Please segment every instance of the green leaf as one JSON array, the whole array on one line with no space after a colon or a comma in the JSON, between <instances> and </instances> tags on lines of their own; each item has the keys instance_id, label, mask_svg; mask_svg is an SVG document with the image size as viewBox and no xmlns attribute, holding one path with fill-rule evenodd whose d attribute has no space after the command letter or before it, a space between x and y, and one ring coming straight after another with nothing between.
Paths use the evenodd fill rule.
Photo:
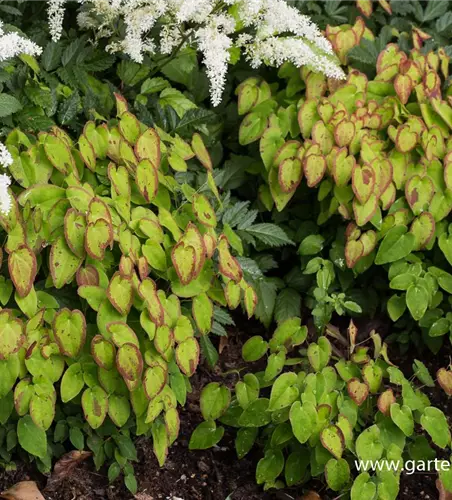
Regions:
<instances>
[{"instance_id":1,"label":"green leaf","mask_svg":"<svg viewBox=\"0 0 452 500\"><path fill-rule=\"evenodd\" d=\"M449 444L450 446L451 436L447 420L443 412L437 408L431 407L426 407L421 417L421 424L423 428L430 436L435 444L441 448L446 448Z\"/></svg>"},{"instance_id":2,"label":"green leaf","mask_svg":"<svg viewBox=\"0 0 452 500\"><path fill-rule=\"evenodd\" d=\"M437 0L432 2L428 2L424 11L423 18L423 24L441 17L448 11L449 3L447 0Z\"/></svg>"},{"instance_id":3,"label":"green leaf","mask_svg":"<svg viewBox=\"0 0 452 500\"><path fill-rule=\"evenodd\" d=\"M306 402L302 404L297 400L292 406L290 410L290 422L292 426L292 431L299 442L303 444L308 440L317 427L318 419L317 411L312 402Z\"/></svg>"},{"instance_id":4,"label":"green leaf","mask_svg":"<svg viewBox=\"0 0 452 500\"><path fill-rule=\"evenodd\" d=\"M216 427L215 421L206 421L198 425L193 432L189 444L189 450L202 449L207 449L212 447L218 443L222 438L224 434L224 427Z\"/></svg>"},{"instance_id":5,"label":"green leaf","mask_svg":"<svg viewBox=\"0 0 452 500\"><path fill-rule=\"evenodd\" d=\"M244 360L249 362L256 361L265 355L268 349L268 343L260 336L254 336L247 340L242 347L242 356Z\"/></svg>"},{"instance_id":6,"label":"green leaf","mask_svg":"<svg viewBox=\"0 0 452 500\"><path fill-rule=\"evenodd\" d=\"M258 463L256 470L256 481L258 484L262 484L266 482L274 482L283 470L284 466L284 456L281 450L268 450L265 455Z\"/></svg>"},{"instance_id":7,"label":"green leaf","mask_svg":"<svg viewBox=\"0 0 452 500\"><path fill-rule=\"evenodd\" d=\"M401 406L397 403L393 403L390 408L391 417L393 421L403 432L407 436L411 436L414 431L414 423L412 413L410 408L405 405Z\"/></svg>"},{"instance_id":8,"label":"green leaf","mask_svg":"<svg viewBox=\"0 0 452 500\"><path fill-rule=\"evenodd\" d=\"M274 224L268 223L261 223L250 226L245 231L266 245L273 247L279 247L285 245L294 245L293 241L288 237L282 228Z\"/></svg>"},{"instance_id":9,"label":"green leaf","mask_svg":"<svg viewBox=\"0 0 452 500\"><path fill-rule=\"evenodd\" d=\"M225 386L215 382L212 382L203 388L200 399L200 404L201 412L205 420L215 420L221 417L221 416L228 408L230 401L230 390Z\"/></svg>"},{"instance_id":10,"label":"green leaf","mask_svg":"<svg viewBox=\"0 0 452 500\"><path fill-rule=\"evenodd\" d=\"M429 303L429 294L426 288L421 285L416 285L414 284L409 286L406 295L406 302L409 310L413 318L418 321L423 317L428 307Z\"/></svg>"},{"instance_id":11,"label":"green leaf","mask_svg":"<svg viewBox=\"0 0 452 500\"><path fill-rule=\"evenodd\" d=\"M265 398L259 398L249 404L245 410L244 410L239 419L239 426L244 427L261 427L267 425L271 420L271 414L267 411L269 406L269 400Z\"/></svg>"},{"instance_id":12,"label":"green leaf","mask_svg":"<svg viewBox=\"0 0 452 500\"><path fill-rule=\"evenodd\" d=\"M27 415L19 419L17 426L17 434L19 443L22 448L29 453L40 458L44 458L47 453L47 437L45 431L40 428L35 424L30 416Z\"/></svg>"},{"instance_id":13,"label":"green leaf","mask_svg":"<svg viewBox=\"0 0 452 500\"><path fill-rule=\"evenodd\" d=\"M13 96L8 94L0 93L0 118L2 118L13 114L22 109L22 104Z\"/></svg>"},{"instance_id":14,"label":"green leaf","mask_svg":"<svg viewBox=\"0 0 452 500\"><path fill-rule=\"evenodd\" d=\"M296 385L298 378L296 374L289 372L281 375L274 381L271 392L270 397L269 411L275 411L280 410L288 406L292 405L293 402L296 401L299 395L299 390Z\"/></svg>"},{"instance_id":15,"label":"green leaf","mask_svg":"<svg viewBox=\"0 0 452 500\"><path fill-rule=\"evenodd\" d=\"M237 435L235 441L235 448L239 459L243 458L246 454L250 451L254 444L258 434L258 428L242 428L238 430Z\"/></svg>"},{"instance_id":16,"label":"green leaf","mask_svg":"<svg viewBox=\"0 0 452 500\"><path fill-rule=\"evenodd\" d=\"M376 493L376 484L370 480L370 476L368 472L363 472L357 476L353 484L351 491L351 500L374 500Z\"/></svg>"},{"instance_id":17,"label":"green leaf","mask_svg":"<svg viewBox=\"0 0 452 500\"><path fill-rule=\"evenodd\" d=\"M364 430L358 437L356 441L356 452L359 458L364 461L369 460L375 461L380 459L383 453L384 448L381 442L380 435L380 430L376 425L372 425L372 426Z\"/></svg>"},{"instance_id":18,"label":"green leaf","mask_svg":"<svg viewBox=\"0 0 452 500\"><path fill-rule=\"evenodd\" d=\"M74 363L66 370L63 376L60 389L61 393L61 398L64 404L65 403L75 398L80 392L83 388L85 384L83 374L82 367L80 363Z\"/></svg>"},{"instance_id":19,"label":"green leaf","mask_svg":"<svg viewBox=\"0 0 452 500\"><path fill-rule=\"evenodd\" d=\"M323 247L325 240L323 236L319 234L312 234L303 239L301 243L298 251L300 255L305 256L311 255L315 255L321 251Z\"/></svg>"},{"instance_id":20,"label":"green leaf","mask_svg":"<svg viewBox=\"0 0 452 500\"><path fill-rule=\"evenodd\" d=\"M176 112L181 119L188 110L197 108L196 104L189 99L184 96L179 90L172 88L165 88L160 94L159 102L162 107L171 106Z\"/></svg>"},{"instance_id":21,"label":"green leaf","mask_svg":"<svg viewBox=\"0 0 452 500\"><path fill-rule=\"evenodd\" d=\"M276 298L276 302L274 312L274 316L277 323L281 323L290 318L292 318L301 315L301 294L292 288L283 288Z\"/></svg>"},{"instance_id":22,"label":"green leaf","mask_svg":"<svg viewBox=\"0 0 452 500\"><path fill-rule=\"evenodd\" d=\"M330 459L325 466L325 475L326 481L329 487L334 491L340 491L345 486L346 486L350 479L350 469L347 461L342 458L338 460L334 459Z\"/></svg>"},{"instance_id":23,"label":"green leaf","mask_svg":"<svg viewBox=\"0 0 452 500\"><path fill-rule=\"evenodd\" d=\"M406 226L400 225L401 226L396 226L390 229L384 238L380 246L375 259L376 264L381 265L401 259L409 255L416 245L415 236L409 232Z\"/></svg>"}]
</instances>

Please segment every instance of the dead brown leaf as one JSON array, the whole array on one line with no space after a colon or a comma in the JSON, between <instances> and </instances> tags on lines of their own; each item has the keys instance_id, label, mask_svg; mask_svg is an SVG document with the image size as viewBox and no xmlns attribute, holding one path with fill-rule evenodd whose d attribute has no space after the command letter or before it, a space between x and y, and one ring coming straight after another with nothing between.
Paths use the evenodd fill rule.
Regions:
<instances>
[{"instance_id":1,"label":"dead brown leaf","mask_svg":"<svg viewBox=\"0 0 452 500\"><path fill-rule=\"evenodd\" d=\"M318 493L317 493L314 491L310 491L304 495L301 499L302 500L322 500Z\"/></svg>"},{"instance_id":2,"label":"dead brown leaf","mask_svg":"<svg viewBox=\"0 0 452 500\"><path fill-rule=\"evenodd\" d=\"M51 476L49 482L55 482L65 478L65 477L69 476L78 465L92 455L92 453L87 451L80 451L76 450L65 454L57 461L55 465Z\"/></svg>"},{"instance_id":3,"label":"dead brown leaf","mask_svg":"<svg viewBox=\"0 0 452 500\"><path fill-rule=\"evenodd\" d=\"M444 486L440 479L437 479L436 484L439 494L439 499L437 500L452 500L452 493L449 492L445 490Z\"/></svg>"},{"instance_id":4,"label":"dead brown leaf","mask_svg":"<svg viewBox=\"0 0 452 500\"><path fill-rule=\"evenodd\" d=\"M0 497L7 500L45 500L44 496L40 492L35 481L22 481L13 486L9 489L1 493Z\"/></svg>"},{"instance_id":5,"label":"dead brown leaf","mask_svg":"<svg viewBox=\"0 0 452 500\"><path fill-rule=\"evenodd\" d=\"M220 355L226 346L227 347L229 343L228 338L227 336L221 336L220 338L219 347L218 351Z\"/></svg>"}]
</instances>

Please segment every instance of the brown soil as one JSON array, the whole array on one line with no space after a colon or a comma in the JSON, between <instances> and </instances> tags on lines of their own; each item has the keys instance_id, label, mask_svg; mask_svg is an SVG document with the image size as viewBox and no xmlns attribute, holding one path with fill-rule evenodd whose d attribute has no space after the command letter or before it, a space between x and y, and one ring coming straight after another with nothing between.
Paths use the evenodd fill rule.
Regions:
<instances>
[{"instance_id":1,"label":"brown soil","mask_svg":"<svg viewBox=\"0 0 452 500\"><path fill-rule=\"evenodd\" d=\"M139 486L139 493L134 497L126 490L121 479L109 486L105 471L95 472L90 460L84 462L67 477L57 483L47 483L47 478L38 473L33 466L19 463L16 471L0 471L0 492L20 481L30 479L35 480L47 500L158 500L264 500L268 499L299 500L307 490L301 488L265 493L255 484L255 467L259 457L259 450L254 450L242 460L237 459L234 447L234 433L227 430L225 436L218 446L210 450L198 451L188 451L188 443L192 431L202 419L198 409L199 393L202 387L211 381L220 381L233 387L237 376L234 371L245 367L241 355L241 345L248 337L262 332L262 326L250 321L243 330L248 333L244 334L237 329L230 329L227 342L222 343L223 349L220 358L220 366L213 370L203 364L191 381L194 389L185 408L180 410L181 422L181 434L170 450L164 467L160 468L153 454L151 441L145 438L139 438L136 444L139 456L135 471ZM436 474L402 474L399 498L406 500L416 498L428 500L437 499ZM448 344L437 357L424 351L422 360L428 367L433 376L440 367L448 366L452 350ZM423 388L434 405L442 409L448 418L452 420L452 402L438 386L432 389ZM399 359L394 354L391 358L407 374L412 375L411 360L409 356ZM308 488L317 491L323 500L333 499L338 495L329 495L321 483L311 483Z\"/></svg>"}]
</instances>

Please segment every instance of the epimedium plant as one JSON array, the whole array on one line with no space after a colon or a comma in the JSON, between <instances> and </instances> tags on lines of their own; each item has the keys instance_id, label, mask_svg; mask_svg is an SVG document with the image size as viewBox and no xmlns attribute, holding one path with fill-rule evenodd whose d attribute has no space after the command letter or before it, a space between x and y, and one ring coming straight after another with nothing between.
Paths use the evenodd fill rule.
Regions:
<instances>
[{"instance_id":1,"label":"epimedium plant","mask_svg":"<svg viewBox=\"0 0 452 500\"><path fill-rule=\"evenodd\" d=\"M200 397L201 410L204 420L193 432L190 442L191 449L204 449L219 443L225 431L223 425L236 429L235 446L238 458L243 458L257 444L261 456L256 469L256 481L266 489L303 484L311 478L320 478L333 491L349 495L352 500L360 498L372 499L379 498L394 499L398 498L400 473L406 459L418 463L436 458L436 447L443 449L450 447L451 435L447 419L443 412L430 404L429 398L388 359L386 345L375 331L365 345L357 343L357 329L351 321L346 339L335 326L329 328L326 336L321 336L303 348L308 331L299 318L290 318L279 325L268 342L259 336L251 337L243 346L242 355L247 362L254 362L267 355L265 370L251 371L240 377L231 396L229 388L218 383L211 383L204 387ZM435 383L426 366L416 359L412 370L422 386L434 387ZM450 394L450 371L442 367L436 377L446 392ZM447 470L440 474L447 491L452 488ZM382 463L381 469L370 471L370 461Z\"/></svg>"},{"instance_id":2,"label":"epimedium plant","mask_svg":"<svg viewBox=\"0 0 452 500\"><path fill-rule=\"evenodd\" d=\"M405 311L431 336L442 336L449 332L450 255L447 216L451 210L450 149L451 107L447 99L449 90L442 80L448 78L449 58L443 50L425 53L415 47L408 55L390 43L378 56L376 77L371 80L363 73L350 68L346 84L340 84L319 74L285 65L279 71L280 78L287 80L287 85L282 87L254 78L242 82L237 89L239 115L245 115L239 130L240 145L249 146L250 156L257 160L248 171L261 180L257 195L262 210L273 210L273 218L290 224L288 213L294 213L303 207L304 196L308 196L316 206L317 224L329 228L344 220L337 242L330 240L331 229L302 238L299 251L303 256L321 252L327 242L331 242L329 259L317 258L302 262L304 273L320 273L319 280L332 285L335 276L334 267L353 269L352 278L381 266L388 268L391 289L407 292L389 297L387 309L393 321L399 319ZM327 32L342 61L346 63L347 51L359 37L371 36L359 17L353 27L328 28ZM339 308L360 313L361 306L343 295ZM331 316L327 314L318 322L321 329L327 324ZM326 295L317 293L323 309ZM327 302L337 304L339 297L328 297ZM315 198L306 193L316 187ZM259 140L259 151L253 147Z\"/></svg>"},{"instance_id":3,"label":"epimedium plant","mask_svg":"<svg viewBox=\"0 0 452 500\"><path fill-rule=\"evenodd\" d=\"M5 141L13 160L9 170L15 182L10 191L12 210L0 217L0 222L6 237L2 250L5 273L1 278L0 317L2 333L0 345L2 424L15 423L18 445L49 467L54 443L47 435L56 419L53 441L60 443L68 432L73 445L83 449L84 435L99 467L106 458L114 459L109 475L112 480L123 470L129 489L136 489L130 460L137 459L130 435L151 434L158 462L163 465L168 449L180 431L177 404L183 405L202 350L209 361L214 362L215 349L208 336L211 331L224 335L223 325L234 323L224 307L236 308L242 303L250 317L256 306L256 294L245 278L214 208L223 204L213 178L213 162L200 134L194 134L190 142L157 128L146 127L129 110L123 97L116 94L117 118L103 123L88 122L76 142L60 127L33 136L14 128ZM175 174L203 171L205 183L196 191Z\"/></svg>"}]
</instances>

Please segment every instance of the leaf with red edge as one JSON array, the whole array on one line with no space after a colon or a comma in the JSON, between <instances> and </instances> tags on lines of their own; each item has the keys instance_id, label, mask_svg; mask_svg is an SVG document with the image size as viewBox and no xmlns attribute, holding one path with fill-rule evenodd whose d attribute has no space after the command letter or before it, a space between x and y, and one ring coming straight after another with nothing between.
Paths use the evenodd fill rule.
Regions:
<instances>
[{"instance_id":1,"label":"leaf with red edge","mask_svg":"<svg viewBox=\"0 0 452 500\"><path fill-rule=\"evenodd\" d=\"M187 285L194 277L195 266L196 264L195 250L193 246L186 245L182 240L173 247L171 255L172 261L177 274L182 285Z\"/></svg>"},{"instance_id":2,"label":"leaf with red edge","mask_svg":"<svg viewBox=\"0 0 452 500\"><path fill-rule=\"evenodd\" d=\"M376 196L373 193L369 198L365 204L360 204L356 197L353 201L353 210L355 218L357 225L361 227L371 220L375 214L378 207L378 201Z\"/></svg>"},{"instance_id":3,"label":"leaf with red edge","mask_svg":"<svg viewBox=\"0 0 452 500\"><path fill-rule=\"evenodd\" d=\"M347 383L347 389L349 396L353 399L355 403L359 406L367 399L369 392L369 388L366 384L362 382L357 378L351 378Z\"/></svg>"},{"instance_id":4,"label":"leaf with red edge","mask_svg":"<svg viewBox=\"0 0 452 500\"><path fill-rule=\"evenodd\" d=\"M134 390L140 385L143 368L143 359L139 349L136 345L128 343L124 344L118 349L116 357L116 366L130 391Z\"/></svg>"},{"instance_id":5,"label":"leaf with red edge","mask_svg":"<svg viewBox=\"0 0 452 500\"><path fill-rule=\"evenodd\" d=\"M242 279L243 273L239 263L236 258L232 256L229 250L229 243L225 235L221 235L219 239L217 248L219 255L219 270L221 274L234 281L238 282Z\"/></svg>"},{"instance_id":6,"label":"leaf with red edge","mask_svg":"<svg viewBox=\"0 0 452 500\"><path fill-rule=\"evenodd\" d=\"M105 249L113 243L113 232L112 225L106 220L102 218L93 223L89 223L86 230L85 244L85 248L89 256L96 260L103 261L105 254Z\"/></svg>"},{"instance_id":7,"label":"leaf with red edge","mask_svg":"<svg viewBox=\"0 0 452 500\"><path fill-rule=\"evenodd\" d=\"M96 429L100 427L106 418L108 411L108 395L103 388L99 386L95 386L86 389L83 394L81 400L85 418L92 429Z\"/></svg>"},{"instance_id":8,"label":"leaf with red edge","mask_svg":"<svg viewBox=\"0 0 452 500\"><path fill-rule=\"evenodd\" d=\"M217 221L215 212L206 196L202 194L193 194L193 211L200 223L208 227L216 228Z\"/></svg>"},{"instance_id":9,"label":"leaf with red edge","mask_svg":"<svg viewBox=\"0 0 452 500\"><path fill-rule=\"evenodd\" d=\"M405 197L414 214L418 215L427 207L428 207L435 193L435 187L429 176L420 177L419 175L414 175L405 183Z\"/></svg>"},{"instance_id":10,"label":"leaf with red edge","mask_svg":"<svg viewBox=\"0 0 452 500\"><path fill-rule=\"evenodd\" d=\"M393 389L387 389L387 390L380 394L380 395L377 401L377 405L380 412L387 416L391 415L390 414L390 408L392 404L396 402L396 399L392 390Z\"/></svg>"},{"instance_id":11,"label":"leaf with red edge","mask_svg":"<svg viewBox=\"0 0 452 500\"><path fill-rule=\"evenodd\" d=\"M139 162L136 169L136 183L139 190L145 199L150 202L154 199L157 194L159 185L157 169L153 165L151 161L147 159L144 159Z\"/></svg>"},{"instance_id":12,"label":"leaf with red edge","mask_svg":"<svg viewBox=\"0 0 452 500\"><path fill-rule=\"evenodd\" d=\"M150 161L155 168L157 168L160 166L161 156L161 150L160 139L157 132L153 128L148 128L138 139L135 146L135 153L138 159L142 160L146 159Z\"/></svg>"},{"instance_id":13,"label":"leaf with red edge","mask_svg":"<svg viewBox=\"0 0 452 500\"><path fill-rule=\"evenodd\" d=\"M49 266L54 286L58 289L71 282L84 259L75 256L67 245L65 238L62 236L55 241L51 248L49 262Z\"/></svg>"},{"instance_id":14,"label":"leaf with red edge","mask_svg":"<svg viewBox=\"0 0 452 500\"><path fill-rule=\"evenodd\" d=\"M96 363L102 368L106 370L111 370L115 365L116 351L115 347L112 342L106 339L101 335L96 335L91 342L91 353Z\"/></svg>"},{"instance_id":15,"label":"leaf with red edge","mask_svg":"<svg viewBox=\"0 0 452 500\"><path fill-rule=\"evenodd\" d=\"M84 285L99 286L99 280L100 280L98 271L95 267L91 265L87 265L87 266L79 268L76 274L76 279L78 287Z\"/></svg>"},{"instance_id":16,"label":"leaf with red edge","mask_svg":"<svg viewBox=\"0 0 452 500\"><path fill-rule=\"evenodd\" d=\"M307 157L305 157L303 167L305 176L307 181L308 187L315 187L322 179L325 173L327 165L324 157L319 155L312 154Z\"/></svg>"},{"instance_id":17,"label":"leaf with red edge","mask_svg":"<svg viewBox=\"0 0 452 500\"><path fill-rule=\"evenodd\" d=\"M397 133L395 142L396 148L400 153L406 153L412 151L416 146L418 142L418 134L410 130L409 125L404 125L399 127Z\"/></svg>"},{"instance_id":18,"label":"leaf with red edge","mask_svg":"<svg viewBox=\"0 0 452 500\"><path fill-rule=\"evenodd\" d=\"M353 268L361 257L363 256L364 251L364 247L361 241L348 240L345 246L345 254L346 264L348 268Z\"/></svg>"},{"instance_id":19,"label":"leaf with red edge","mask_svg":"<svg viewBox=\"0 0 452 500\"><path fill-rule=\"evenodd\" d=\"M106 293L108 298L115 309L122 315L126 315L129 313L133 300L133 287L131 278L123 277L117 271L112 277L109 283Z\"/></svg>"},{"instance_id":20,"label":"leaf with red edge","mask_svg":"<svg viewBox=\"0 0 452 500\"><path fill-rule=\"evenodd\" d=\"M6 360L13 354L19 351L25 340L24 329L22 321L18 318L13 317L10 310L4 309L0 313L0 360Z\"/></svg>"},{"instance_id":21,"label":"leaf with red edge","mask_svg":"<svg viewBox=\"0 0 452 500\"><path fill-rule=\"evenodd\" d=\"M11 279L17 292L20 297L26 297L32 289L37 271L37 262L35 254L26 246L22 245L8 255L8 268Z\"/></svg>"},{"instance_id":22,"label":"leaf with red edge","mask_svg":"<svg viewBox=\"0 0 452 500\"><path fill-rule=\"evenodd\" d=\"M452 371L448 370L444 368L440 368L437 372L437 381L448 396L452 396Z\"/></svg>"},{"instance_id":23,"label":"leaf with red edge","mask_svg":"<svg viewBox=\"0 0 452 500\"><path fill-rule=\"evenodd\" d=\"M138 292L140 296L145 302L150 316L153 322L158 326L162 325L164 321L164 310L160 300L157 293L157 289L154 281L149 278L145 278L139 286Z\"/></svg>"},{"instance_id":24,"label":"leaf with red edge","mask_svg":"<svg viewBox=\"0 0 452 500\"><path fill-rule=\"evenodd\" d=\"M279 168L278 179L281 189L285 193L291 193L297 188L301 181L303 176L303 166L301 160L297 158L287 158L280 163Z\"/></svg>"},{"instance_id":25,"label":"leaf with red edge","mask_svg":"<svg viewBox=\"0 0 452 500\"><path fill-rule=\"evenodd\" d=\"M399 74L395 77L394 84L394 88L402 104L406 105L408 101L414 86L412 81L409 75L405 74Z\"/></svg>"},{"instance_id":26,"label":"leaf with red edge","mask_svg":"<svg viewBox=\"0 0 452 500\"><path fill-rule=\"evenodd\" d=\"M167 382L167 371L160 365L156 365L146 369L143 379L143 386L146 397L151 400L160 394Z\"/></svg>"},{"instance_id":27,"label":"leaf with red edge","mask_svg":"<svg viewBox=\"0 0 452 500\"><path fill-rule=\"evenodd\" d=\"M229 280L224 288L224 292L227 303L230 309L236 309L240 303L241 297L241 289L240 285L236 283L232 280Z\"/></svg>"},{"instance_id":28,"label":"leaf with red edge","mask_svg":"<svg viewBox=\"0 0 452 500\"><path fill-rule=\"evenodd\" d=\"M199 133L195 133L192 138L191 147L197 158L205 168L209 171L213 171L213 166L211 158L209 153L207 149L204 144L202 137Z\"/></svg>"},{"instance_id":29,"label":"leaf with red edge","mask_svg":"<svg viewBox=\"0 0 452 500\"><path fill-rule=\"evenodd\" d=\"M181 370L186 376L191 377L195 372L199 362L200 348L197 339L193 337L187 339L183 342L178 345L176 349L176 360L178 365Z\"/></svg>"},{"instance_id":30,"label":"leaf with red edge","mask_svg":"<svg viewBox=\"0 0 452 500\"><path fill-rule=\"evenodd\" d=\"M422 212L418 217L414 219L412 224L410 228L410 232L414 234L416 239L414 250L417 251L421 250L428 246L435 234L436 224L434 218L431 213L427 212Z\"/></svg>"},{"instance_id":31,"label":"leaf with red edge","mask_svg":"<svg viewBox=\"0 0 452 500\"><path fill-rule=\"evenodd\" d=\"M369 17L372 15L373 9L372 4L372 0L356 0L356 6L363 16Z\"/></svg>"},{"instance_id":32,"label":"leaf with red edge","mask_svg":"<svg viewBox=\"0 0 452 500\"><path fill-rule=\"evenodd\" d=\"M373 168L369 165L359 166L361 165L355 165L352 172L352 185L353 191L360 204L364 204L367 202L374 191L376 180L375 172Z\"/></svg>"},{"instance_id":33,"label":"leaf with red edge","mask_svg":"<svg viewBox=\"0 0 452 500\"><path fill-rule=\"evenodd\" d=\"M352 121L344 120L340 121L335 128L334 133L336 144L340 147L348 146L353 140L355 135L355 125Z\"/></svg>"},{"instance_id":34,"label":"leaf with red edge","mask_svg":"<svg viewBox=\"0 0 452 500\"><path fill-rule=\"evenodd\" d=\"M71 358L76 358L80 353L85 343L86 337L86 321L82 312L78 310L74 310L72 311L66 308L62 308L55 316L52 327L55 339L62 354Z\"/></svg>"},{"instance_id":35,"label":"leaf with red edge","mask_svg":"<svg viewBox=\"0 0 452 500\"><path fill-rule=\"evenodd\" d=\"M248 319L252 317L255 311L257 305L258 299L257 294L252 286L248 284L247 283L244 289L244 301L245 309L247 313Z\"/></svg>"},{"instance_id":36,"label":"leaf with red edge","mask_svg":"<svg viewBox=\"0 0 452 500\"><path fill-rule=\"evenodd\" d=\"M70 208L66 213L64 220L64 232L66 241L71 251L78 257L84 257L85 253L85 246L86 220L84 215L73 208Z\"/></svg>"}]
</instances>

